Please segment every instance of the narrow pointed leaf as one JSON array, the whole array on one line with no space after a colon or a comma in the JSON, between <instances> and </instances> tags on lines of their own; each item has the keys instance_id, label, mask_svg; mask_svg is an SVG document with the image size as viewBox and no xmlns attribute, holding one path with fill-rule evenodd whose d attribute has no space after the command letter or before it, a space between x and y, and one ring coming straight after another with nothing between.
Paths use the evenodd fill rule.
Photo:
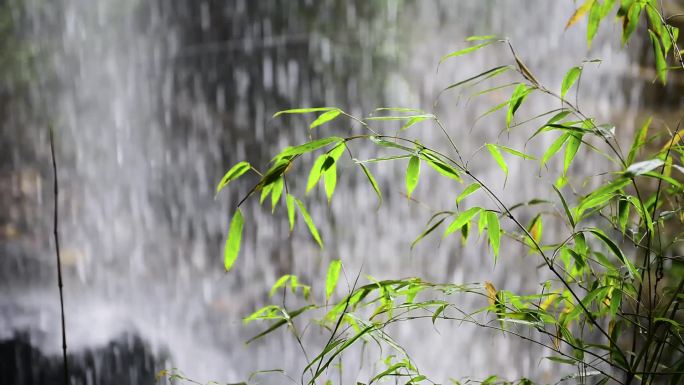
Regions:
<instances>
[{"instance_id":1,"label":"narrow pointed leaf","mask_svg":"<svg viewBox=\"0 0 684 385\"><path fill-rule=\"evenodd\" d=\"M542 158L541 163L542 167L545 164L558 152L570 135L568 133L564 133L551 144L547 149Z\"/></svg>"},{"instance_id":2,"label":"narrow pointed leaf","mask_svg":"<svg viewBox=\"0 0 684 385\"><path fill-rule=\"evenodd\" d=\"M667 64L663 50L661 46L660 41L656 35L650 30L648 30L651 39L655 60L657 75L662 84L666 84L667 80Z\"/></svg>"},{"instance_id":3,"label":"narrow pointed leaf","mask_svg":"<svg viewBox=\"0 0 684 385\"><path fill-rule=\"evenodd\" d=\"M324 173L324 183L326 195L328 202L330 202L334 193L336 187L337 181L337 170L336 163L333 163Z\"/></svg>"},{"instance_id":4,"label":"narrow pointed leaf","mask_svg":"<svg viewBox=\"0 0 684 385\"><path fill-rule=\"evenodd\" d=\"M309 142L293 147L287 148L280 153L279 157L299 155L300 154L311 152L331 144L342 141L344 140L342 138L333 136L320 139Z\"/></svg>"},{"instance_id":5,"label":"narrow pointed leaf","mask_svg":"<svg viewBox=\"0 0 684 385\"><path fill-rule=\"evenodd\" d=\"M499 253L500 243L500 225L497 213L490 211L486 212L487 224L487 230L490 244L492 248L495 258L495 262L498 257Z\"/></svg>"},{"instance_id":6,"label":"narrow pointed leaf","mask_svg":"<svg viewBox=\"0 0 684 385\"><path fill-rule=\"evenodd\" d=\"M475 182L466 187L456 199L456 203L458 204L464 199L482 187L481 186L480 184Z\"/></svg>"},{"instance_id":7,"label":"narrow pointed leaf","mask_svg":"<svg viewBox=\"0 0 684 385\"><path fill-rule=\"evenodd\" d=\"M559 197L567 217L573 229L575 226L575 221L567 203L565 199L558 188L556 186L552 186Z\"/></svg>"},{"instance_id":8,"label":"narrow pointed leaf","mask_svg":"<svg viewBox=\"0 0 684 385\"><path fill-rule=\"evenodd\" d=\"M308 129L312 129L326 123L331 121L338 117L341 113L341 111L337 109L335 109L323 113L313 122L311 124Z\"/></svg>"},{"instance_id":9,"label":"narrow pointed leaf","mask_svg":"<svg viewBox=\"0 0 684 385\"><path fill-rule=\"evenodd\" d=\"M506 118L506 127L510 127L511 122L514 115L517 110L522 104L524 100L529 93L529 90L525 84L520 83L514 90L512 95L508 102L508 108Z\"/></svg>"},{"instance_id":10,"label":"narrow pointed leaf","mask_svg":"<svg viewBox=\"0 0 684 385\"><path fill-rule=\"evenodd\" d=\"M240 210L241 209L237 209L231 221L227 240L224 249L224 267L226 271L229 271L232 267L239 253L244 225L244 219Z\"/></svg>"},{"instance_id":11,"label":"narrow pointed leaf","mask_svg":"<svg viewBox=\"0 0 684 385\"><path fill-rule=\"evenodd\" d=\"M247 162L242 161L233 166L223 177L217 186L215 194L218 195L218 193L232 181L238 178L245 173L251 169L251 165Z\"/></svg>"},{"instance_id":12,"label":"narrow pointed leaf","mask_svg":"<svg viewBox=\"0 0 684 385\"><path fill-rule=\"evenodd\" d=\"M562 99L564 99L568 91L580 77L582 71L582 67L578 66L574 67L567 72L562 82L561 89L561 93L560 95Z\"/></svg>"},{"instance_id":13,"label":"narrow pointed leaf","mask_svg":"<svg viewBox=\"0 0 684 385\"><path fill-rule=\"evenodd\" d=\"M337 110L337 108L331 107L316 107L312 108L303 108L284 110L277 112L273 115L274 118L284 114L303 114L315 112L324 112L326 111Z\"/></svg>"},{"instance_id":14,"label":"narrow pointed leaf","mask_svg":"<svg viewBox=\"0 0 684 385\"><path fill-rule=\"evenodd\" d=\"M283 177L281 177L273 183L273 187L271 192L271 196L272 212L274 212L282 196L284 185L284 181Z\"/></svg>"},{"instance_id":15,"label":"narrow pointed leaf","mask_svg":"<svg viewBox=\"0 0 684 385\"><path fill-rule=\"evenodd\" d=\"M412 156L409 161L407 167L405 180L407 195L410 198L413 191L418 183L420 172L420 159L416 156Z\"/></svg>"},{"instance_id":16,"label":"narrow pointed leaf","mask_svg":"<svg viewBox=\"0 0 684 385\"><path fill-rule=\"evenodd\" d=\"M638 152L639 148L645 144L648 132L649 127L652 121L652 116L645 121L641 127L635 134L627 159L627 164L630 165L632 164Z\"/></svg>"},{"instance_id":17,"label":"narrow pointed leaf","mask_svg":"<svg viewBox=\"0 0 684 385\"><path fill-rule=\"evenodd\" d=\"M360 163L359 164L367 178L374 190L378 198L379 205L381 205L383 200L382 193L375 179L370 171L364 164Z\"/></svg>"},{"instance_id":18,"label":"narrow pointed leaf","mask_svg":"<svg viewBox=\"0 0 684 385\"><path fill-rule=\"evenodd\" d=\"M486 147L495 161L503 171L506 176L508 175L508 167L504 159L496 145L490 144L486 144Z\"/></svg>"},{"instance_id":19,"label":"narrow pointed leaf","mask_svg":"<svg viewBox=\"0 0 684 385\"><path fill-rule=\"evenodd\" d=\"M334 260L330 262L327 273L326 282L326 301L330 299L331 296L334 291L336 286L339 279L339 275L341 268L341 260Z\"/></svg>"},{"instance_id":20,"label":"narrow pointed leaf","mask_svg":"<svg viewBox=\"0 0 684 385\"><path fill-rule=\"evenodd\" d=\"M576 134L572 134L574 135L570 135L566 143L565 156L564 161L563 176L567 175L567 172L582 142L580 136Z\"/></svg>"},{"instance_id":21,"label":"narrow pointed leaf","mask_svg":"<svg viewBox=\"0 0 684 385\"><path fill-rule=\"evenodd\" d=\"M460 213L450 225L448 226L443 235L445 237L454 232L458 230L464 225L475 217L482 209L478 207L473 207L469 209Z\"/></svg>"},{"instance_id":22,"label":"narrow pointed leaf","mask_svg":"<svg viewBox=\"0 0 684 385\"><path fill-rule=\"evenodd\" d=\"M565 27L566 30L579 21L591 8L595 0L585 0L583 4L579 7L576 10L568 21Z\"/></svg>"},{"instance_id":23,"label":"narrow pointed leaf","mask_svg":"<svg viewBox=\"0 0 684 385\"><path fill-rule=\"evenodd\" d=\"M324 163L328 157L326 153L317 158L313 165L309 174L307 185L306 192L307 193L316 186L322 175L322 168Z\"/></svg>"},{"instance_id":24,"label":"narrow pointed leaf","mask_svg":"<svg viewBox=\"0 0 684 385\"><path fill-rule=\"evenodd\" d=\"M446 60L455 57L464 55L473 52L489 45L493 43L495 41L487 41L483 43L482 43L459 50L448 54L444 56L440 59L440 64Z\"/></svg>"},{"instance_id":25,"label":"narrow pointed leaf","mask_svg":"<svg viewBox=\"0 0 684 385\"><path fill-rule=\"evenodd\" d=\"M303 203L298 199L295 198L295 201L306 224L312 236L322 250L324 248L323 243L316 227L311 217Z\"/></svg>"},{"instance_id":26,"label":"narrow pointed leaf","mask_svg":"<svg viewBox=\"0 0 684 385\"><path fill-rule=\"evenodd\" d=\"M292 232L294 228L295 220L295 207L294 197L288 193L287 195L286 193L286 203L288 216L289 226L290 232Z\"/></svg>"}]
</instances>

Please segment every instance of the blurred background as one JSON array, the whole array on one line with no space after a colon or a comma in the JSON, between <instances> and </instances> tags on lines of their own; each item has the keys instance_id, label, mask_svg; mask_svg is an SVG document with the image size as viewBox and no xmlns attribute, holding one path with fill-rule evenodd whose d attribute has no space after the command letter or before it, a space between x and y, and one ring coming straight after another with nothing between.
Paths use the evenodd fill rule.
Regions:
<instances>
[{"instance_id":1,"label":"blurred background","mask_svg":"<svg viewBox=\"0 0 684 385\"><path fill-rule=\"evenodd\" d=\"M429 239L412 251L408 247L435 209L449 208L461 187L424 170L413 203L402 196L404 163L370 166L386 194L381 209L371 188L349 159L341 170L335 199L328 206L321 190L304 199L327 245L320 252L301 222L290 237L282 206L273 216L254 199L244 205L246 224L241 254L232 272L223 272L222 249L233 208L257 180L244 177L214 199L214 187L229 167L242 159L263 167L284 146L307 141L309 117L271 118L278 109L334 105L359 116L387 106L430 109L443 87L492 67L511 63L510 52L501 44L436 66L442 55L465 46L466 36L494 34L510 38L517 52L541 82L557 90L566 71L586 59L602 59L601 63L586 64L580 88L579 103L587 115L615 124L618 137L629 138L647 115L656 114L671 123L683 106L683 77L673 71L667 87L651 84L655 76L650 49L641 30L624 49L620 44L620 27L611 20L604 22L590 50L585 43L585 21L563 30L576 5L571 1L271 0L0 0L0 384L59 384L61 338L52 225L53 201L48 126L54 127L60 183L60 223L68 343L75 384L151 384L158 369L177 367L196 381L236 382L246 380L253 370L283 368L298 376L305 363L293 338L284 331L247 346L243 343L265 325L242 326L242 318L270 301L267 289L282 274L295 273L321 297L328 261L341 257L350 281L358 273L380 278L414 276L441 282L494 282L497 287L521 292L538 290L537 264L517 244L507 246L495 270L481 242ZM397 328L395 337L406 345L421 369L437 380L494 374L512 378L526 376L543 382L558 377L542 352L510 337L457 325L421 327L407 324ZM510 88L477 99L458 92L443 94L435 110L479 176L492 181L508 205L539 197L539 183L554 183L546 173L512 161L506 186L495 163L477 150L484 142L497 142L521 149L532 126L501 137L502 115L475 122L476 117L510 96ZM572 167L579 185L597 173L602 162L587 155ZM406 132L440 148L444 145L436 128L424 123ZM533 96L519 114L530 116L559 106L552 99ZM362 132L360 127L338 120L323 129L347 135ZM308 169L301 169L288 186L301 197ZM356 158L373 158L377 149L358 145ZM534 156L554 138L546 137L526 149ZM681 13L682 1L667 2L673 13ZM273 377L269 383L287 383L283 377ZM473 195L471 203L488 203ZM317 331L311 331L314 351Z\"/></svg>"}]
</instances>

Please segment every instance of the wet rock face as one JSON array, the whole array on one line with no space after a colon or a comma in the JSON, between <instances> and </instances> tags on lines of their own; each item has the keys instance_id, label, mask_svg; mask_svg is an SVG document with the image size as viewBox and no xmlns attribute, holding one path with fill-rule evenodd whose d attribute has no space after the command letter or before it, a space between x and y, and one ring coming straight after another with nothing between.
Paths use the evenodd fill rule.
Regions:
<instances>
[{"instance_id":1,"label":"wet rock face","mask_svg":"<svg viewBox=\"0 0 684 385\"><path fill-rule=\"evenodd\" d=\"M136 385L155 384L155 374L162 369L166 357L165 353L155 355L147 345L137 336L125 335L102 347L73 352L69 354L70 385ZM0 341L0 382L4 385L63 385L62 361L62 355L47 355L32 345L28 333L22 332L7 340Z\"/></svg>"}]
</instances>

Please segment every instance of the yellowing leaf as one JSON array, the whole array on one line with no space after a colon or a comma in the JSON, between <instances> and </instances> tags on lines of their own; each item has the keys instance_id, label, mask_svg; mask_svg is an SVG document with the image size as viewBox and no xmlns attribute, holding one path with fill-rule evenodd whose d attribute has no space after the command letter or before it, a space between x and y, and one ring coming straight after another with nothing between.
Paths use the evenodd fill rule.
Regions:
<instances>
[{"instance_id":1,"label":"yellowing leaf","mask_svg":"<svg viewBox=\"0 0 684 385\"><path fill-rule=\"evenodd\" d=\"M487 293L488 301L488 302L490 306L494 306L496 302L496 297L497 291L494 285L490 282L489 281L485 281L485 288Z\"/></svg>"},{"instance_id":2,"label":"yellowing leaf","mask_svg":"<svg viewBox=\"0 0 684 385\"><path fill-rule=\"evenodd\" d=\"M579 21L591 8L595 0L586 0L574 13L568 21L565 27L566 30Z\"/></svg>"}]
</instances>

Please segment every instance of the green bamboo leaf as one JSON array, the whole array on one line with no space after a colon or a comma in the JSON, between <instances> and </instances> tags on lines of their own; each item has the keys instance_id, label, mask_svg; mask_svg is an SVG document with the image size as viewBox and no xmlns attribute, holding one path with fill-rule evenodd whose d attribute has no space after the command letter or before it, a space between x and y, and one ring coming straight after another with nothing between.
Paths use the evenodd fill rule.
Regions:
<instances>
[{"instance_id":1,"label":"green bamboo leaf","mask_svg":"<svg viewBox=\"0 0 684 385\"><path fill-rule=\"evenodd\" d=\"M620 248L604 233L600 229L594 228L587 230L598 238L605 244L606 244L611 251L618 259L628 270L631 277L635 277L638 275L636 269L632 263L628 260Z\"/></svg>"},{"instance_id":2,"label":"green bamboo leaf","mask_svg":"<svg viewBox=\"0 0 684 385\"><path fill-rule=\"evenodd\" d=\"M373 163L388 161L393 160L403 159L407 159L411 157L412 155L407 154L405 155L399 155L386 157L374 158L363 160L354 159L354 162L358 164Z\"/></svg>"},{"instance_id":3,"label":"green bamboo leaf","mask_svg":"<svg viewBox=\"0 0 684 385\"><path fill-rule=\"evenodd\" d=\"M660 41L656 35L650 30L648 30L654 52L656 68L657 74L662 84L666 84L667 80L667 64L663 50L661 47Z\"/></svg>"},{"instance_id":4,"label":"green bamboo leaf","mask_svg":"<svg viewBox=\"0 0 684 385\"><path fill-rule=\"evenodd\" d=\"M482 43L459 50L448 54L442 57L439 62L440 64L447 60L447 59L455 57L460 56L473 52L489 45L493 43L495 41L487 41L483 43Z\"/></svg>"},{"instance_id":5,"label":"green bamboo leaf","mask_svg":"<svg viewBox=\"0 0 684 385\"><path fill-rule=\"evenodd\" d=\"M409 120L414 119L433 119L436 117L432 114L420 114L416 115L412 115L392 116L374 116L366 118L366 120L385 121Z\"/></svg>"},{"instance_id":6,"label":"green bamboo leaf","mask_svg":"<svg viewBox=\"0 0 684 385\"><path fill-rule=\"evenodd\" d=\"M458 205L464 199L482 187L481 186L480 184L475 182L466 187L462 192L456 199L456 204Z\"/></svg>"},{"instance_id":7,"label":"green bamboo leaf","mask_svg":"<svg viewBox=\"0 0 684 385\"><path fill-rule=\"evenodd\" d=\"M224 249L224 266L226 271L229 271L232 267L239 253L244 223L244 219L240 210L241 209L237 209L231 221L227 240L226 241Z\"/></svg>"},{"instance_id":8,"label":"green bamboo leaf","mask_svg":"<svg viewBox=\"0 0 684 385\"><path fill-rule=\"evenodd\" d=\"M319 115L317 119L310 124L309 129L312 129L319 126L331 121L338 117L341 113L342 112L338 109L334 109L323 113L323 114Z\"/></svg>"},{"instance_id":9,"label":"green bamboo leaf","mask_svg":"<svg viewBox=\"0 0 684 385\"><path fill-rule=\"evenodd\" d=\"M405 180L407 195L410 198L413 191L418 183L420 172L420 159L416 156L412 156L409 161L407 167Z\"/></svg>"},{"instance_id":10,"label":"green bamboo leaf","mask_svg":"<svg viewBox=\"0 0 684 385\"><path fill-rule=\"evenodd\" d=\"M303 203L298 199L295 198L295 203L296 203L305 222L312 236L322 250L324 246L317 229L312 219Z\"/></svg>"},{"instance_id":11,"label":"green bamboo leaf","mask_svg":"<svg viewBox=\"0 0 684 385\"><path fill-rule=\"evenodd\" d=\"M562 204L567 217L573 229L575 228L575 221L565 199L558 188L556 186L552 186L559 197Z\"/></svg>"},{"instance_id":12,"label":"green bamboo leaf","mask_svg":"<svg viewBox=\"0 0 684 385\"><path fill-rule=\"evenodd\" d=\"M486 147L495 161L503 171L506 176L508 175L508 167L503 157L495 144L486 144Z\"/></svg>"},{"instance_id":13,"label":"green bamboo leaf","mask_svg":"<svg viewBox=\"0 0 684 385\"><path fill-rule=\"evenodd\" d=\"M635 176L645 174L658 167L662 166L664 163L664 161L660 159L656 158L632 164L624 172L626 176Z\"/></svg>"},{"instance_id":14,"label":"green bamboo leaf","mask_svg":"<svg viewBox=\"0 0 684 385\"><path fill-rule=\"evenodd\" d=\"M327 154L323 154L317 158L313 165L309 174L306 190L307 194L314 188L320 179L322 175L322 171L323 165L326 160L329 156Z\"/></svg>"},{"instance_id":15,"label":"green bamboo leaf","mask_svg":"<svg viewBox=\"0 0 684 385\"><path fill-rule=\"evenodd\" d=\"M375 179L370 171L364 164L360 163L359 164L374 190L378 198L379 205L381 205L383 200L382 193Z\"/></svg>"},{"instance_id":16,"label":"green bamboo leaf","mask_svg":"<svg viewBox=\"0 0 684 385\"><path fill-rule=\"evenodd\" d=\"M508 102L508 108L506 118L506 128L510 127L511 122L514 115L517 110L522 104L525 98L526 98L530 91L524 83L520 83L514 90L511 97Z\"/></svg>"},{"instance_id":17,"label":"green bamboo leaf","mask_svg":"<svg viewBox=\"0 0 684 385\"><path fill-rule=\"evenodd\" d=\"M259 201L260 204L264 204L263 203L268 196L270 195L273 188L273 183L266 185L261 188L261 193Z\"/></svg>"},{"instance_id":18,"label":"green bamboo leaf","mask_svg":"<svg viewBox=\"0 0 684 385\"><path fill-rule=\"evenodd\" d=\"M303 114L315 112L322 112L334 110L338 110L337 108L333 107L316 107L312 108L303 108L283 110L275 113L273 116L274 118L284 114Z\"/></svg>"},{"instance_id":19,"label":"green bamboo leaf","mask_svg":"<svg viewBox=\"0 0 684 385\"><path fill-rule=\"evenodd\" d=\"M627 164L630 165L632 164L638 152L639 148L645 144L647 138L648 130L652 121L652 116L650 116L642 125L640 129L635 133L634 139L627 158Z\"/></svg>"},{"instance_id":20,"label":"green bamboo leaf","mask_svg":"<svg viewBox=\"0 0 684 385\"><path fill-rule=\"evenodd\" d=\"M219 195L217 194L232 181L238 178L245 173L251 169L251 165L248 162L242 161L233 166L222 178L218 185L217 184L215 195Z\"/></svg>"},{"instance_id":21,"label":"green bamboo leaf","mask_svg":"<svg viewBox=\"0 0 684 385\"><path fill-rule=\"evenodd\" d=\"M500 145L497 144L496 147L515 156L528 160L536 160L536 158L532 156L526 154L517 150L513 149L512 148Z\"/></svg>"},{"instance_id":22,"label":"green bamboo leaf","mask_svg":"<svg viewBox=\"0 0 684 385\"><path fill-rule=\"evenodd\" d=\"M561 89L561 93L560 95L562 99L564 99L568 91L580 77L582 70L582 66L577 66L570 69L566 74L562 82Z\"/></svg>"},{"instance_id":23,"label":"green bamboo leaf","mask_svg":"<svg viewBox=\"0 0 684 385\"><path fill-rule=\"evenodd\" d=\"M587 42L587 46L590 47L598 29L602 16L603 6L599 3L595 1L590 10L588 19L587 32L587 37L586 35Z\"/></svg>"},{"instance_id":24,"label":"green bamboo leaf","mask_svg":"<svg viewBox=\"0 0 684 385\"><path fill-rule=\"evenodd\" d=\"M461 183L463 180L457 170L450 166L445 163L427 151L423 151L420 155L421 159L425 160L429 166L442 175L455 180Z\"/></svg>"},{"instance_id":25,"label":"green bamboo leaf","mask_svg":"<svg viewBox=\"0 0 684 385\"><path fill-rule=\"evenodd\" d=\"M622 44L624 45L630 37L635 30L638 24L639 17L641 13L642 9L642 5L639 1L635 1L631 3L631 4L624 19L623 24Z\"/></svg>"},{"instance_id":26,"label":"green bamboo leaf","mask_svg":"<svg viewBox=\"0 0 684 385\"><path fill-rule=\"evenodd\" d=\"M575 156L582 142L581 136L576 134L572 134L574 135L570 135L566 143L564 163L563 176L567 175L567 171Z\"/></svg>"},{"instance_id":27,"label":"green bamboo leaf","mask_svg":"<svg viewBox=\"0 0 684 385\"><path fill-rule=\"evenodd\" d=\"M477 41L492 40L497 39L499 38L495 35L474 35L466 38L465 41L469 42L472 41Z\"/></svg>"},{"instance_id":28,"label":"green bamboo leaf","mask_svg":"<svg viewBox=\"0 0 684 385\"><path fill-rule=\"evenodd\" d=\"M568 133L564 133L558 138L548 147L543 156L541 162L542 167L545 164L558 152L570 135Z\"/></svg>"},{"instance_id":29,"label":"green bamboo leaf","mask_svg":"<svg viewBox=\"0 0 684 385\"><path fill-rule=\"evenodd\" d=\"M312 141L293 147L289 147L283 150L276 158L280 158L297 155L314 151L321 148L331 144L343 141L341 137L332 136Z\"/></svg>"},{"instance_id":30,"label":"green bamboo leaf","mask_svg":"<svg viewBox=\"0 0 684 385\"><path fill-rule=\"evenodd\" d=\"M324 175L324 186L328 202L329 204L331 200L337 183L337 168L336 163L332 163L332 165L325 170Z\"/></svg>"},{"instance_id":31,"label":"green bamboo leaf","mask_svg":"<svg viewBox=\"0 0 684 385\"><path fill-rule=\"evenodd\" d=\"M276 211L275 210L282 196L284 185L284 179L285 178L281 177L280 178L276 180L277 181L273 183L273 187L271 191L271 195L272 213Z\"/></svg>"},{"instance_id":32,"label":"green bamboo leaf","mask_svg":"<svg viewBox=\"0 0 684 385\"><path fill-rule=\"evenodd\" d=\"M487 79L496 76L514 68L514 67L507 65L503 66L498 66L461 81L451 84L440 92L444 92L449 90L471 82L477 79Z\"/></svg>"},{"instance_id":33,"label":"green bamboo leaf","mask_svg":"<svg viewBox=\"0 0 684 385\"><path fill-rule=\"evenodd\" d=\"M341 262L338 258L338 260L334 260L330 262L327 273L326 282L326 301L328 301L333 293L339 279L339 275L341 268Z\"/></svg>"},{"instance_id":34,"label":"green bamboo leaf","mask_svg":"<svg viewBox=\"0 0 684 385\"><path fill-rule=\"evenodd\" d=\"M618 214L620 229L623 235L625 234L626 227L629 219L630 209L629 201L626 199L621 199L618 203Z\"/></svg>"},{"instance_id":35,"label":"green bamboo leaf","mask_svg":"<svg viewBox=\"0 0 684 385\"><path fill-rule=\"evenodd\" d=\"M442 236L445 237L454 232L458 230L467 223L471 221L474 217L482 211L482 209L478 207L473 207L460 213L450 225L449 225Z\"/></svg>"},{"instance_id":36,"label":"green bamboo leaf","mask_svg":"<svg viewBox=\"0 0 684 385\"><path fill-rule=\"evenodd\" d=\"M286 202L288 217L290 232L292 232L294 228L295 220L295 207L294 197L288 193L286 195Z\"/></svg>"},{"instance_id":37,"label":"green bamboo leaf","mask_svg":"<svg viewBox=\"0 0 684 385\"><path fill-rule=\"evenodd\" d=\"M291 278L291 275L287 274L280 277L271 288L269 292L269 297L273 297L279 288L283 287Z\"/></svg>"},{"instance_id":38,"label":"green bamboo leaf","mask_svg":"<svg viewBox=\"0 0 684 385\"><path fill-rule=\"evenodd\" d=\"M446 220L446 217L444 217L422 232L417 238L413 240L410 247L412 249L423 239L429 234L431 233L438 227Z\"/></svg>"},{"instance_id":39,"label":"green bamboo leaf","mask_svg":"<svg viewBox=\"0 0 684 385\"><path fill-rule=\"evenodd\" d=\"M305 312L305 311L315 307L315 305L308 305L303 307L292 312L288 312L284 309L280 310L285 314L282 319L274 323L268 328L264 331L251 338L244 343L249 344L254 341L267 335L281 327L287 325L294 318Z\"/></svg>"},{"instance_id":40,"label":"green bamboo leaf","mask_svg":"<svg viewBox=\"0 0 684 385\"><path fill-rule=\"evenodd\" d=\"M487 225L487 230L490 244L491 244L494 255L495 263L498 257L500 245L500 225L497 213L490 211L486 211Z\"/></svg>"}]
</instances>

